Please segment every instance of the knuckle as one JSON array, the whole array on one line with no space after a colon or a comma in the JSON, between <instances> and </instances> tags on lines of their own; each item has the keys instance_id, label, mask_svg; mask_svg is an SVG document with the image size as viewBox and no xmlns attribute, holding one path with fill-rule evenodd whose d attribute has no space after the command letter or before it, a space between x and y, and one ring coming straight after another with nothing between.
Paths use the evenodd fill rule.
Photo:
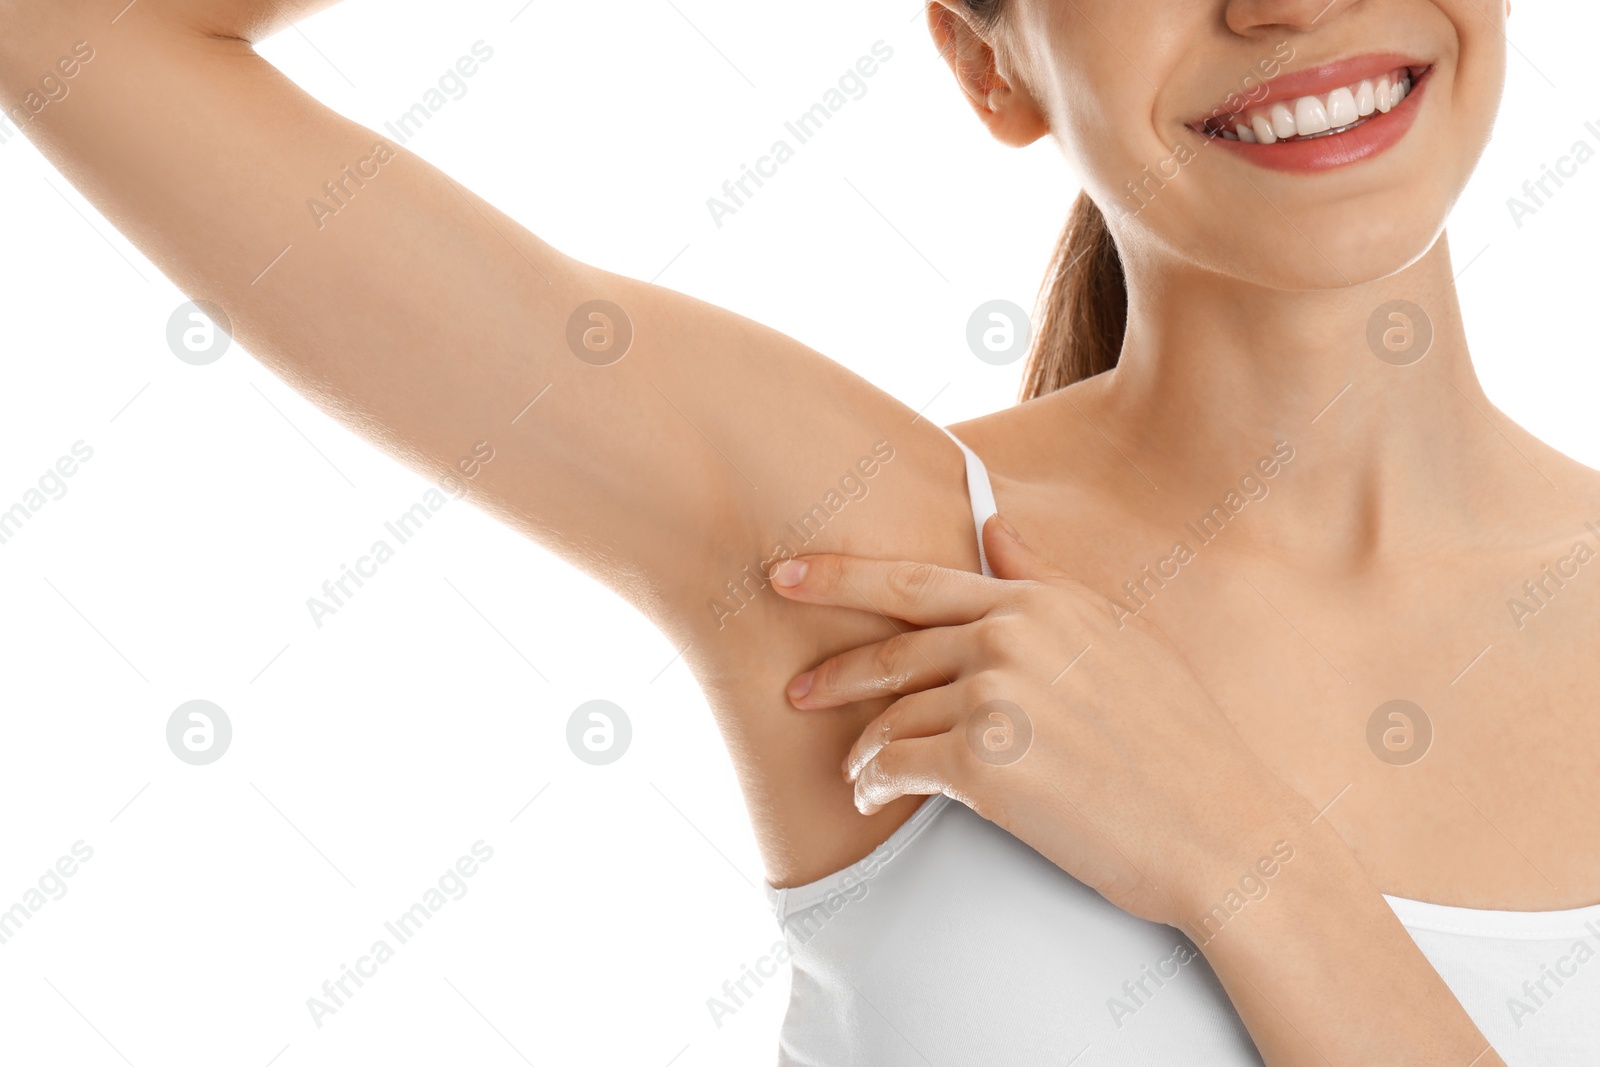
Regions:
<instances>
[{"instance_id":1,"label":"knuckle","mask_svg":"<svg viewBox=\"0 0 1600 1067\"><path fill-rule=\"evenodd\" d=\"M1002 615L986 617L977 625L975 633L975 645L980 654L988 660L1008 659L1016 649L1018 636L1016 622L1009 616Z\"/></svg>"},{"instance_id":2,"label":"knuckle","mask_svg":"<svg viewBox=\"0 0 1600 1067\"><path fill-rule=\"evenodd\" d=\"M882 679L892 679L898 676L903 670L902 664L906 656L911 650L911 637L909 633L900 633L881 642L871 651L870 666L875 677Z\"/></svg>"},{"instance_id":3,"label":"knuckle","mask_svg":"<svg viewBox=\"0 0 1600 1067\"><path fill-rule=\"evenodd\" d=\"M832 695L841 691L847 681L846 666L842 657L832 657L817 667L813 679L812 694L817 695L825 694Z\"/></svg>"},{"instance_id":4,"label":"knuckle","mask_svg":"<svg viewBox=\"0 0 1600 1067\"><path fill-rule=\"evenodd\" d=\"M898 597L905 600L916 600L926 595L936 578L938 568L931 564L923 562L905 563L895 568L890 572L889 583L891 591Z\"/></svg>"},{"instance_id":5,"label":"knuckle","mask_svg":"<svg viewBox=\"0 0 1600 1067\"><path fill-rule=\"evenodd\" d=\"M1045 626L1055 625L1070 615L1076 598L1055 585L1029 580L1016 582L1014 588L1008 588L1002 611L996 613L998 617L1014 616L1013 624L1028 619L1036 620Z\"/></svg>"}]
</instances>

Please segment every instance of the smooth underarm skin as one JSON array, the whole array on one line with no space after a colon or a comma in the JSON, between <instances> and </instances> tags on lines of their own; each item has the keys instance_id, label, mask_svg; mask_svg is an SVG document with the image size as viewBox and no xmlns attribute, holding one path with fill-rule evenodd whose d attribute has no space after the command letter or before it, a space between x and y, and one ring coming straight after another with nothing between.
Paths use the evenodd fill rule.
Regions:
<instances>
[{"instance_id":1,"label":"smooth underarm skin","mask_svg":"<svg viewBox=\"0 0 1600 1067\"><path fill-rule=\"evenodd\" d=\"M18 102L81 40L95 49L66 100L23 123L24 131L79 189L189 295L221 305L248 351L332 414L422 472L445 473L475 441L490 440L500 457L470 488L479 505L621 592L680 643L722 719L775 883L817 874L861 857L916 805L905 798L868 819L855 814L838 762L886 699L862 701L825 721L790 708L781 694L789 677L822 658L894 632L887 622L843 609L760 601L725 635L705 606L710 595L764 557L779 527L888 440L895 455L856 519L821 537L816 548L976 569L957 453L936 427L834 363L769 329L678 294L574 262L423 161L316 103L255 54L251 45L296 17L327 6L155 0L0 0L0 98ZM1291 875L1208 956L1272 1067L1326 1063L1486 1067L1499 1061L1331 829L1275 826L1274 795L1240 794L1235 845L1193 876L1193 903L1209 899L1266 840L1294 831L1307 841ZM625 359L604 368L579 360L567 345L568 320L592 299L625 308L637 336ZM347 208L321 226L305 206L330 180L385 156Z\"/></svg>"},{"instance_id":2,"label":"smooth underarm skin","mask_svg":"<svg viewBox=\"0 0 1600 1067\"><path fill-rule=\"evenodd\" d=\"M321 227L306 203L374 157L386 139L320 105L255 53L251 44L286 25L276 3L96 0L0 0L0 98L16 109L78 41L93 49L66 98L16 122L91 202L192 298L221 305L247 351L335 417L432 479L484 440L498 456L467 488L478 505L625 596L684 650L727 739L772 879L785 880L844 865L869 849L909 807L867 821L854 812L836 766L870 707L820 727L786 707L781 687L806 662L892 631L887 623L848 612L798 611L760 595L731 622L708 606L728 599L731 581L749 598L783 528L868 463L871 491L814 541L830 549L975 566L975 551L964 537L960 458L937 427L833 361L762 325L689 297L573 261L426 162L398 147ZM593 299L616 303L633 323L634 343L620 362L598 367L576 357L567 337L574 312Z\"/></svg>"}]
</instances>

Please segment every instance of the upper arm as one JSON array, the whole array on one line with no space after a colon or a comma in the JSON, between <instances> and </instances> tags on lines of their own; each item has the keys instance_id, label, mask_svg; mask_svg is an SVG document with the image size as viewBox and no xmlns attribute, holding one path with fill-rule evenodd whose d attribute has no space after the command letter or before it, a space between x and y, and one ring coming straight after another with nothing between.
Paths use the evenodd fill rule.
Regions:
<instances>
[{"instance_id":1,"label":"upper arm","mask_svg":"<svg viewBox=\"0 0 1600 1067\"><path fill-rule=\"evenodd\" d=\"M112 33L89 33L84 4L30 6L27 33L0 47L0 89L20 98L33 65L92 37L93 58L77 74L67 106L45 109L26 131L84 194L191 297L219 305L250 352L328 411L415 467L437 476L469 463L469 495L520 529L638 601L701 600L720 547L706 530L780 512L821 472L853 458L897 404L830 361L774 331L681 294L584 265L564 255L415 155L321 105L259 57L245 40L208 33L157 4L129 9ZM610 364L571 339L605 323L578 313L595 300L621 309L612 325L632 330L627 355Z\"/></svg>"}]
</instances>

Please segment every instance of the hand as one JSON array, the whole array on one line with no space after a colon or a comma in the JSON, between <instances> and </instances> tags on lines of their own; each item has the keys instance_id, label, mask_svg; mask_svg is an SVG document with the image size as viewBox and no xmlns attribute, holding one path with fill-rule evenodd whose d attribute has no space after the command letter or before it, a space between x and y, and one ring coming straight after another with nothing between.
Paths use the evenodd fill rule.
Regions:
<instances>
[{"instance_id":1,"label":"hand","mask_svg":"<svg viewBox=\"0 0 1600 1067\"><path fill-rule=\"evenodd\" d=\"M1031 550L996 515L984 528L986 553L997 578L920 563L879 561L826 553L796 558L773 568L773 586L791 601L868 610L919 628L832 657L790 682L789 699L799 709L831 708L889 694L901 696L866 728L843 763L860 811L869 815L902 795L945 793L1010 832L1124 910L1149 920L1181 925L1268 849L1274 835L1309 806L1254 755L1158 628L1137 616L1116 621L1108 602Z\"/></svg>"}]
</instances>

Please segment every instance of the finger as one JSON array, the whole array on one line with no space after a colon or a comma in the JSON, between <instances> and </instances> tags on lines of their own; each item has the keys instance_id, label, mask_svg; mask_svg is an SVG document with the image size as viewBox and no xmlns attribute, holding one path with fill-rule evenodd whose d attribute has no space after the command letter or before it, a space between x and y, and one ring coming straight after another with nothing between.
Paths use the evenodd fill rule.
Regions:
<instances>
[{"instance_id":1,"label":"finger","mask_svg":"<svg viewBox=\"0 0 1600 1067\"><path fill-rule=\"evenodd\" d=\"M970 664L976 646L973 635L977 622L963 625L906 631L889 638L840 653L793 679L786 691L794 707L804 709L831 708L886 695L915 693L936 686L948 685L963 674L963 666Z\"/></svg>"},{"instance_id":2,"label":"finger","mask_svg":"<svg viewBox=\"0 0 1600 1067\"><path fill-rule=\"evenodd\" d=\"M783 561L770 575L774 588L791 600L845 607L872 612L920 626L947 626L973 621L1005 600L1004 583L977 573L945 568L922 562L874 560L836 554L816 554Z\"/></svg>"},{"instance_id":3,"label":"finger","mask_svg":"<svg viewBox=\"0 0 1600 1067\"><path fill-rule=\"evenodd\" d=\"M856 781L864 767L888 745L906 740L936 736L949 731L966 716L966 708L949 687L941 687L912 695L895 702L868 725L854 743L841 766L848 781Z\"/></svg>"},{"instance_id":4,"label":"finger","mask_svg":"<svg viewBox=\"0 0 1600 1067\"><path fill-rule=\"evenodd\" d=\"M1070 577L1052 561L1036 552L1022 541L1012 525L997 512L989 518L983 529L986 556L995 577L1008 580L1033 580L1040 581L1066 579Z\"/></svg>"},{"instance_id":5,"label":"finger","mask_svg":"<svg viewBox=\"0 0 1600 1067\"><path fill-rule=\"evenodd\" d=\"M863 768L855 783L855 800L858 810L867 815L873 814L892 801L906 795L932 795L944 792L958 766L958 747L964 743L955 733L947 732L936 736L895 741L881 750Z\"/></svg>"}]
</instances>

